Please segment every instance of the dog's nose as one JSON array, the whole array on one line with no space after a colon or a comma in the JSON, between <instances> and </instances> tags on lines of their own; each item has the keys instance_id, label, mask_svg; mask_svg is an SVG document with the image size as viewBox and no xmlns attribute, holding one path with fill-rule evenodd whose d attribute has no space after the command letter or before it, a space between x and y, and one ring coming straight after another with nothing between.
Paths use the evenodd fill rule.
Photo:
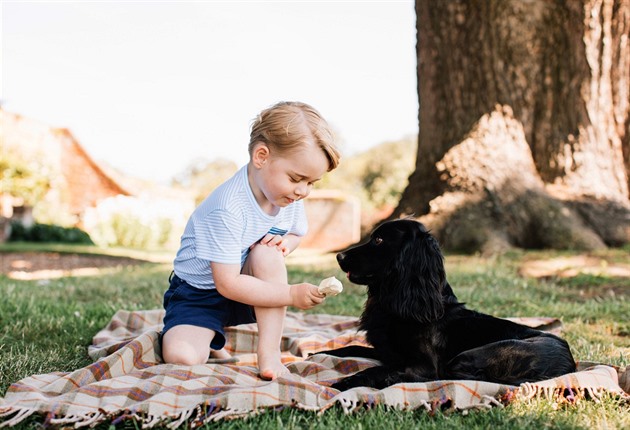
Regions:
<instances>
[{"instance_id":1,"label":"dog's nose","mask_svg":"<svg viewBox=\"0 0 630 430\"><path fill-rule=\"evenodd\" d=\"M344 260L346 256L343 252L339 252L336 256L337 261L340 263Z\"/></svg>"}]
</instances>

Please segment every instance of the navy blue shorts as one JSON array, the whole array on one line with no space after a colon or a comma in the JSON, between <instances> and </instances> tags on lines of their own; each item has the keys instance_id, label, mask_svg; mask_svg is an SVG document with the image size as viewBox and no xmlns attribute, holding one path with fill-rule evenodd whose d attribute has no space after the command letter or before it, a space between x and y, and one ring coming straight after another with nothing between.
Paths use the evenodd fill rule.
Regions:
<instances>
[{"instance_id":1,"label":"navy blue shorts","mask_svg":"<svg viewBox=\"0 0 630 430\"><path fill-rule=\"evenodd\" d=\"M215 289L204 290L193 287L172 272L170 279L170 286L164 295L163 305L166 311L162 335L175 326L184 324L207 328L216 332L210 346L214 350L222 349L226 342L224 328L240 324L256 322L253 306L248 305L225 298Z\"/></svg>"}]
</instances>

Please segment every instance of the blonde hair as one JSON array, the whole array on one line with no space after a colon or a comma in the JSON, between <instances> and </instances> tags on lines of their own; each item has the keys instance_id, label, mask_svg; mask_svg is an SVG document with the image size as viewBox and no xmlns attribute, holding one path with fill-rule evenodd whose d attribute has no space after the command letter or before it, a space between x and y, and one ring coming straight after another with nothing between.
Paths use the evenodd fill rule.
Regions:
<instances>
[{"instance_id":1,"label":"blonde hair","mask_svg":"<svg viewBox=\"0 0 630 430\"><path fill-rule=\"evenodd\" d=\"M318 111L309 105L301 102L292 102L282 101L262 111L252 123L248 150L251 157L254 148L257 143L261 142L267 145L271 151L280 154L285 154L296 150L312 141L323 150L329 162L329 172L338 166L341 157L335 143L334 135L330 127Z\"/></svg>"}]
</instances>

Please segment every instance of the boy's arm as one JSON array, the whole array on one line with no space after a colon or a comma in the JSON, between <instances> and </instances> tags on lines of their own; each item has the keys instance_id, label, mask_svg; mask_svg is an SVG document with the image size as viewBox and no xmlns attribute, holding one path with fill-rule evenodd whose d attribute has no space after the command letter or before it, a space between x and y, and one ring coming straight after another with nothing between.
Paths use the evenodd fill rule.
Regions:
<instances>
[{"instance_id":1,"label":"boy's arm","mask_svg":"<svg viewBox=\"0 0 630 430\"><path fill-rule=\"evenodd\" d=\"M283 236L268 234L255 244L252 247L259 244L270 246L276 246L278 250L282 252L285 257L295 250L301 241L301 237L291 233L289 233Z\"/></svg>"},{"instance_id":2,"label":"boy's arm","mask_svg":"<svg viewBox=\"0 0 630 430\"><path fill-rule=\"evenodd\" d=\"M301 241L302 237L291 233L289 233L284 236L283 237L282 243L286 248L288 252L284 253L283 251L283 253L285 256L289 254L295 250L298 246Z\"/></svg>"},{"instance_id":3,"label":"boy's arm","mask_svg":"<svg viewBox=\"0 0 630 430\"><path fill-rule=\"evenodd\" d=\"M324 300L324 296L319 293L316 286L308 283L295 284L293 285L267 282L252 276L241 274L240 264L224 264L212 262L211 266L216 287L219 293L226 298L253 306L270 307L293 306L303 309L310 309Z\"/></svg>"}]
</instances>

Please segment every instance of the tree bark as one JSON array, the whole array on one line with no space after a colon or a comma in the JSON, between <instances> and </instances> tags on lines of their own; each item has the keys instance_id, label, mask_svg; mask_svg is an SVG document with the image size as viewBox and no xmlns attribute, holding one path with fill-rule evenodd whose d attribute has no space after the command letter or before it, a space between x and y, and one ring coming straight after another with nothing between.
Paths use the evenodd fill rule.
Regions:
<instances>
[{"instance_id":1,"label":"tree bark","mask_svg":"<svg viewBox=\"0 0 630 430\"><path fill-rule=\"evenodd\" d=\"M510 247L598 248L605 245L619 245L630 241L629 167L630 145L630 0L456 0L446 1L416 0L419 115L419 134L416 167L392 217L415 215L430 226L446 247L470 251Z\"/></svg>"}]
</instances>

